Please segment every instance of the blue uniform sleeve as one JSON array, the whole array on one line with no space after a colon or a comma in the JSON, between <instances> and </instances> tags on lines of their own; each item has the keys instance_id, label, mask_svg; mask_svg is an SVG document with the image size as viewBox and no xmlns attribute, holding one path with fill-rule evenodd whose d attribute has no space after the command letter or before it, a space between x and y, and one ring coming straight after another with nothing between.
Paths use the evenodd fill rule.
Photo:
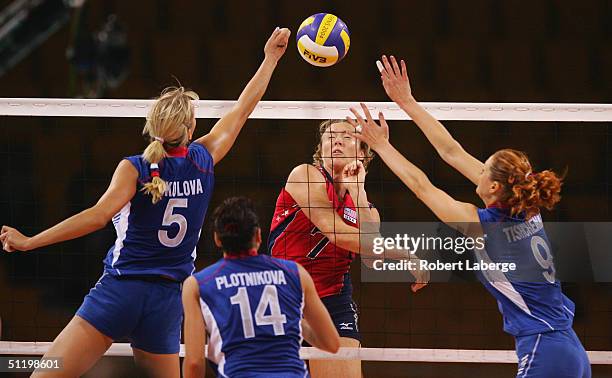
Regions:
<instances>
[{"instance_id":1,"label":"blue uniform sleeve","mask_svg":"<svg viewBox=\"0 0 612 378\"><path fill-rule=\"evenodd\" d=\"M497 222L498 220L494 213L488 209L484 208L486 209L479 209L477 210L480 222L482 223L486 223Z\"/></svg>"},{"instance_id":2,"label":"blue uniform sleeve","mask_svg":"<svg viewBox=\"0 0 612 378\"><path fill-rule=\"evenodd\" d=\"M142 181L148 181L149 177L149 169L146 163L142 158L140 155L137 155L133 156L125 157L124 159L129 161L137 170L139 174L138 180Z\"/></svg>"},{"instance_id":3,"label":"blue uniform sleeve","mask_svg":"<svg viewBox=\"0 0 612 378\"><path fill-rule=\"evenodd\" d=\"M212 157L208 150L200 143L194 142L189 145L188 152L188 156L191 161L202 171L206 172L213 173L214 162Z\"/></svg>"}]
</instances>

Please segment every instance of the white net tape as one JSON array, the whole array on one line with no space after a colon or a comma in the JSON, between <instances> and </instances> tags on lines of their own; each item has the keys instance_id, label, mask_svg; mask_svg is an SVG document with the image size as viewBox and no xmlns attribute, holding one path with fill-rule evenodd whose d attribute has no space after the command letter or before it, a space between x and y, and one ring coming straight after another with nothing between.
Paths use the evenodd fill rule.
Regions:
<instances>
[{"instance_id":1,"label":"white net tape","mask_svg":"<svg viewBox=\"0 0 612 378\"><path fill-rule=\"evenodd\" d=\"M440 120L493 121L550 121L573 122L612 122L612 104L518 103L467 103L423 102L422 105L435 117ZM0 115L9 116L39 116L122 117L145 117L153 100L71 99L29 98L0 98ZM343 119L350 114L349 108L359 106L358 102L277 101L276 101L260 101L250 118L257 119ZM229 111L235 102L231 101L206 100L197 102L196 118L219 118ZM407 120L407 115L393 102L366 102L375 118L380 110L388 120Z\"/></svg>"},{"instance_id":2,"label":"white net tape","mask_svg":"<svg viewBox=\"0 0 612 378\"><path fill-rule=\"evenodd\" d=\"M337 354L332 354L310 347L300 349L300 357L306 360L315 359L350 360L404 362L462 363L517 363L516 353L512 350L472 350L450 349L424 349L408 348L404 349L384 348L341 348ZM43 355L50 346L51 342L18 342L2 341L0 345L0 355ZM588 353L591 364L612 364L612 352L604 351L589 351ZM132 356L132 350L129 344L114 343L104 355L108 356ZM184 346L181 345L180 355L184 357Z\"/></svg>"}]
</instances>

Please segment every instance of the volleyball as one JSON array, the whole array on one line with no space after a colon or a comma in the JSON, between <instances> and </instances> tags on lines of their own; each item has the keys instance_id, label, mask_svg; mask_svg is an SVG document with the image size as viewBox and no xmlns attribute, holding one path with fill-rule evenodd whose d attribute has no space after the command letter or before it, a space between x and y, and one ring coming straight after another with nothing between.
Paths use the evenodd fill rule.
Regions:
<instances>
[{"instance_id":1,"label":"volleyball","mask_svg":"<svg viewBox=\"0 0 612 378\"><path fill-rule=\"evenodd\" d=\"M345 57L349 49L350 43L350 36L349 31L345 23L335 15L328 13L319 13L309 17L302 22L298 29L296 36L298 50L302 58L312 65L322 67L328 67L334 65Z\"/></svg>"}]
</instances>

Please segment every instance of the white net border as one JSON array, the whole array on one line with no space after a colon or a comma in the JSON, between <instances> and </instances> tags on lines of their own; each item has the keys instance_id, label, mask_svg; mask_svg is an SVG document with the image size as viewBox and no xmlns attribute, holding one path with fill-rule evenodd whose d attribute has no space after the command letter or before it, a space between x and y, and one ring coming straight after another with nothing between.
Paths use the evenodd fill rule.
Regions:
<instances>
[{"instance_id":1,"label":"white net border","mask_svg":"<svg viewBox=\"0 0 612 378\"><path fill-rule=\"evenodd\" d=\"M471 103L423 102L422 105L435 117L440 120L484 121L505 121L612 122L612 104L527 103ZM0 116L52 116L75 117L145 117L153 100L101 99L62 99L40 98L0 98ZM358 106L359 102L284 101L260 101L250 118L254 119L342 119L350 114L349 108ZM234 101L211 100L196 101L196 118L219 118L232 108ZM388 120L405 120L409 118L394 102L366 102L374 116L381 110Z\"/></svg>"},{"instance_id":2,"label":"white net border","mask_svg":"<svg viewBox=\"0 0 612 378\"><path fill-rule=\"evenodd\" d=\"M300 357L306 360L315 359L402 362L458 363L517 363L516 351L510 350L472 350L450 349L427 349L407 348L403 349L391 348L352 348L342 347L337 354L331 354L312 347L303 347L300 351ZM0 355L43 355L50 346L51 342L15 342L5 341L0 343ZM612 352L604 351L589 351L588 353L591 364L612 364ZM114 343L105 354L105 356L132 356L132 350L129 344L123 343ZM181 345L180 357L184 356L184 346Z\"/></svg>"}]
</instances>

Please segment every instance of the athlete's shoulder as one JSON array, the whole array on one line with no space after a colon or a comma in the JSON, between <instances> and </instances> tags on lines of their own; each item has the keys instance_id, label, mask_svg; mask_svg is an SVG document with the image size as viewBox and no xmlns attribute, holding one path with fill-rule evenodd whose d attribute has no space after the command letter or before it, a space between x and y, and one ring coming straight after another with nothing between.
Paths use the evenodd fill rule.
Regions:
<instances>
[{"instance_id":1,"label":"athlete's shoulder","mask_svg":"<svg viewBox=\"0 0 612 378\"><path fill-rule=\"evenodd\" d=\"M193 275L197 281L200 285L204 284L214 279L217 275L221 273L226 265L226 260L222 258L215 263L197 272Z\"/></svg>"},{"instance_id":2,"label":"athlete's shoulder","mask_svg":"<svg viewBox=\"0 0 612 378\"><path fill-rule=\"evenodd\" d=\"M202 171L211 171L214 164L212 156L203 144L196 142L194 142L188 145L188 156L192 163L193 163Z\"/></svg>"},{"instance_id":3,"label":"athlete's shoulder","mask_svg":"<svg viewBox=\"0 0 612 378\"><path fill-rule=\"evenodd\" d=\"M196 142L192 142L194 143L190 143L188 147L188 153L195 153L199 152L202 153L202 152L210 154L206 148L203 144Z\"/></svg>"},{"instance_id":4,"label":"athlete's shoulder","mask_svg":"<svg viewBox=\"0 0 612 378\"><path fill-rule=\"evenodd\" d=\"M509 209L502 208L496 207L489 207L485 208L478 208L477 211L479 219L481 223L488 223L501 222L505 220L509 220Z\"/></svg>"},{"instance_id":5,"label":"athlete's shoulder","mask_svg":"<svg viewBox=\"0 0 612 378\"><path fill-rule=\"evenodd\" d=\"M307 163L296 166L290 173L287 182L300 183L321 182L325 182L325 178L322 172L318 168L311 164L305 164Z\"/></svg>"},{"instance_id":6,"label":"athlete's shoulder","mask_svg":"<svg viewBox=\"0 0 612 378\"><path fill-rule=\"evenodd\" d=\"M285 272L286 276L288 274L293 280L300 281L299 264L293 261L279 258L273 257L269 255L259 255L267 262L266 266L267 265L276 269L280 269Z\"/></svg>"},{"instance_id":7,"label":"athlete's shoulder","mask_svg":"<svg viewBox=\"0 0 612 378\"><path fill-rule=\"evenodd\" d=\"M139 177L143 177L148 176L149 168L149 164L140 154L138 155L127 156L122 159L122 161L118 164L120 164L124 161L130 162L132 166L138 171L139 175Z\"/></svg>"},{"instance_id":8,"label":"athlete's shoulder","mask_svg":"<svg viewBox=\"0 0 612 378\"><path fill-rule=\"evenodd\" d=\"M273 257L269 255L262 255L269 263L288 269L297 271L297 263L293 261L279 258Z\"/></svg>"}]
</instances>

